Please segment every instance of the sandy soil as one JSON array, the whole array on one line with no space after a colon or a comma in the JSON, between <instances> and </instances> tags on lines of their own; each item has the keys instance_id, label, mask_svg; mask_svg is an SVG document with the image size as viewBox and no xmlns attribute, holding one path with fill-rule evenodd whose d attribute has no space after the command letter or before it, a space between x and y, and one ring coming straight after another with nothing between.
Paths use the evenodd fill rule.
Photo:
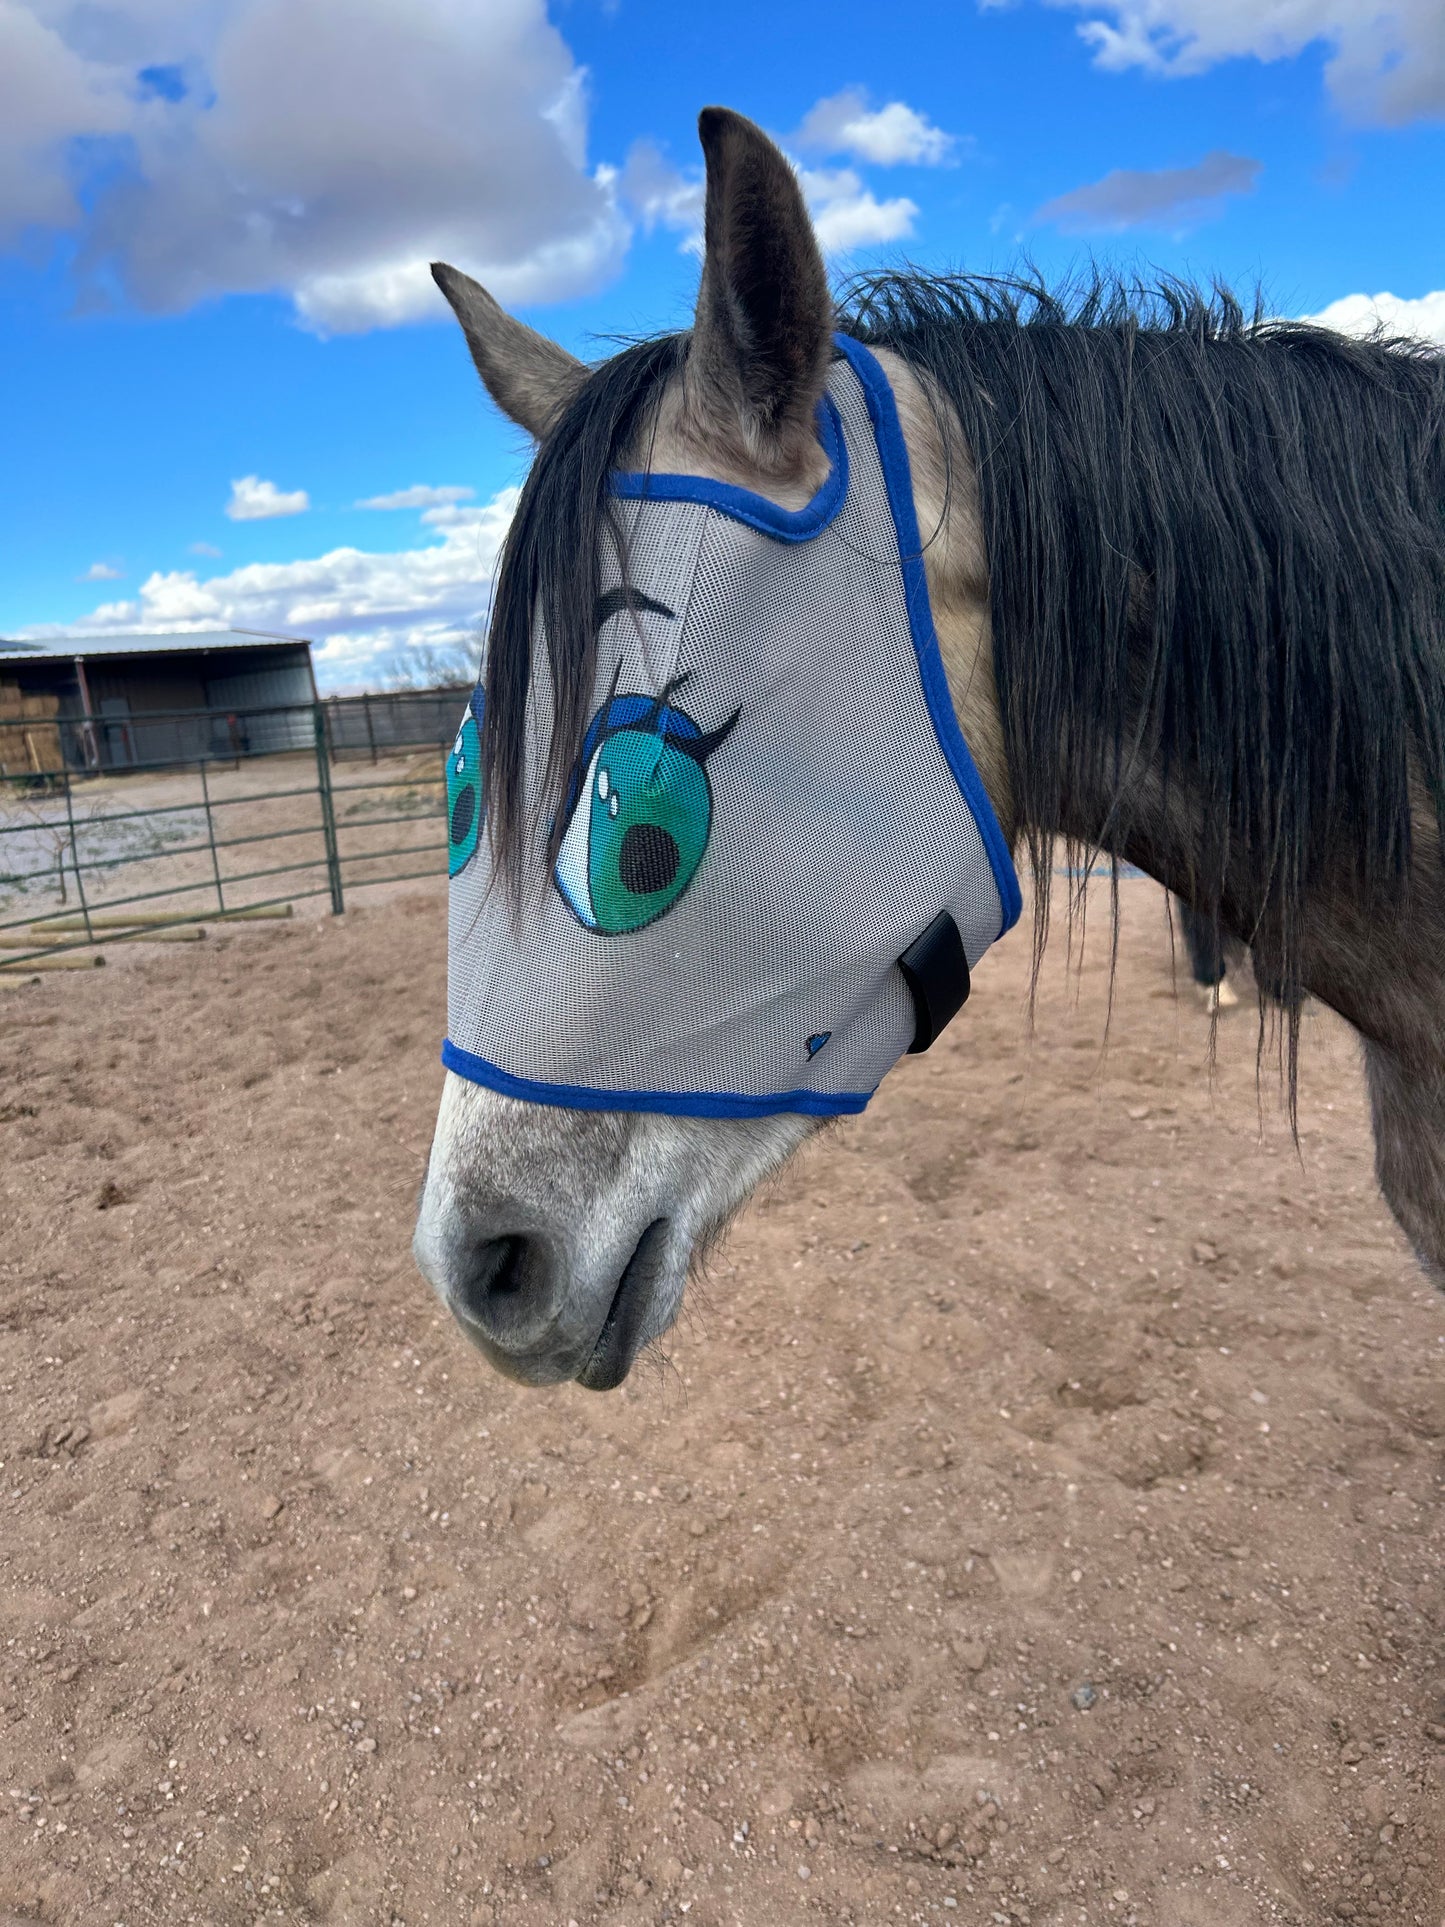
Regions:
<instances>
[{"instance_id":1,"label":"sandy soil","mask_svg":"<svg viewBox=\"0 0 1445 1927\"><path fill-rule=\"evenodd\" d=\"M1445 1302L1418 1277L1375 1192L1353 1045L1329 1018L1308 1020L1297 1158L1271 1099L1256 1107L1252 1018L1225 1023L1211 1089L1205 1018L1174 993L1161 897L1131 882L1112 1040L1102 1060L1104 957L1090 959L1077 995L1051 956L1032 1045L1024 1043L1028 940L1018 935L980 971L971 1007L932 1054L896 1072L867 1116L831 1133L739 1225L670 1351L615 1395L525 1393L492 1377L435 1310L406 1248L437 1089L444 960L441 891L127 959L126 967L5 992L0 1010L0 1917L98 1927L274 1921L535 1927L887 1922L1213 1927L1350 1922L1440 1927L1445 1873L1445 1595L1439 1485L1445 1418Z\"/></svg>"}]
</instances>

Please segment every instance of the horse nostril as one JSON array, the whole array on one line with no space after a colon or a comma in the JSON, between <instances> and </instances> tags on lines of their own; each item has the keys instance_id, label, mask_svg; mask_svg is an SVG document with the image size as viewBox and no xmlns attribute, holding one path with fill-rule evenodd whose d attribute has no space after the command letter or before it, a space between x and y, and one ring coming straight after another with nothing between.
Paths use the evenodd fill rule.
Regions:
<instances>
[{"instance_id":1,"label":"horse nostril","mask_svg":"<svg viewBox=\"0 0 1445 1927\"><path fill-rule=\"evenodd\" d=\"M483 1241L474 1249L472 1265L454 1281L455 1297L462 1312L484 1326L489 1325L501 1303L517 1297L525 1288L530 1242L524 1236L510 1235Z\"/></svg>"},{"instance_id":2,"label":"horse nostril","mask_svg":"<svg viewBox=\"0 0 1445 1927\"><path fill-rule=\"evenodd\" d=\"M491 1241L484 1249L493 1267L489 1287L491 1296L509 1295L521 1290L524 1261L528 1242L520 1236L508 1236Z\"/></svg>"}]
</instances>

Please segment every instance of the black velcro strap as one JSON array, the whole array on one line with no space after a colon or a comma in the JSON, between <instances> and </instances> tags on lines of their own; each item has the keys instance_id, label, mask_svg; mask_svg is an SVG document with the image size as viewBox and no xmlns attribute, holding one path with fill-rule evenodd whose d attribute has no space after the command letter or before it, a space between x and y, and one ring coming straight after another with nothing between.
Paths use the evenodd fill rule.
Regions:
<instances>
[{"instance_id":1,"label":"black velcro strap","mask_svg":"<svg viewBox=\"0 0 1445 1927\"><path fill-rule=\"evenodd\" d=\"M915 1035L908 1054L917 1054L927 1050L968 999L971 986L968 962L957 926L948 911L942 911L897 961L912 996L915 1013Z\"/></svg>"}]
</instances>

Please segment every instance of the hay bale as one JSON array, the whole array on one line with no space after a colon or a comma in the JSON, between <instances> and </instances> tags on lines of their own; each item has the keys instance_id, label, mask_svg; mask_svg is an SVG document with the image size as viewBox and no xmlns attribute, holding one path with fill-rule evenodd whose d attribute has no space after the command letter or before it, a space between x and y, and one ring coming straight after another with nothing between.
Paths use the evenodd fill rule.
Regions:
<instances>
[{"instance_id":1,"label":"hay bale","mask_svg":"<svg viewBox=\"0 0 1445 1927\"><path fill-rule=\"evenodd\" d=\"M21 698L21 713L25 718L44 719L54 719L59 715L60 701L59 696L52 693L27 694Z\"/></svg>"},{"instance_id":2,"label":"hay bale","mask_svg":"<svg viewBox=\"0 0 1445 1927\"><path fill-rule=\"evenodd\" d=\"M25 731L27 753L35 774L58 774L64 772L65 766L60 730L57 724L49 723Z\"/></svg>"},{"instance_id":3,"label":"hay bale","mask_svg":"<svg viewBox=\"0 0 1445 1927\"><path fill-rule=\"evenodd\" d=\"M0 718L0 776L23 777L64 773L65 765L60 728L55 722L31 721L19 723Z\"/></svg>"},{"instance_id":4,"label":"hay bale","mask_svg":"<svg viewBox=\"0 0 1445 1927\"><path fill-rule=\"evenodd\" d=\"M15 776L32 774L32 770L25 739L26 732L20 727L0 719L0 775Z\"/></svg>"}]
</instances>

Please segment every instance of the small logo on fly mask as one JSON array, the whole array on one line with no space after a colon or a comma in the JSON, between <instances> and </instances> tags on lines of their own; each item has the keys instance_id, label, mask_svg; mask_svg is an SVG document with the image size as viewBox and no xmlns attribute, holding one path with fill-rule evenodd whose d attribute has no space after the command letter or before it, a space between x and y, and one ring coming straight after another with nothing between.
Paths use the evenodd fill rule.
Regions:
<instances>
[{"instance_id":1,"label":"small logo on fly mask","mask_svg":"<svg viewBox=\"0 0 1445 1927\"><path fill-rule=\"evenodd\" d=\"M806 1046L809 1059L813 1059L828 1042L831 1036L831 1031L812 1035L806 1041Z\"/></svg>"},{"instance_id":2,"label":"small logo on fly mask","mask_svg":"<svg viewBox=\"0 0 1445 1927\"><path fill-rule=\"evenodd\" d=\"M448 833L448 875L455 878L470 862L478 847L482 820L480 724L482 715L483 695L479 688L473 695L446 762Z\"/></svg>"},{"instance_id":3,"label":"small logo on fly mask","mask_svg":"<svg viewBox=\"0 0 1445 1927\"><path fill-rule=\"evenodd\" d=\"M709 733L668 700L690 677L690 670L668 683L659 696L616 693L620 664L607 700L588 727L566 808L566 822L555 869L555 883L572 912L586 928L610 935L638 931L670 910L685 892L706 851L712 823L712 795L705 764L737 724L739 710Z\"/></svg>"}]
</instances>

